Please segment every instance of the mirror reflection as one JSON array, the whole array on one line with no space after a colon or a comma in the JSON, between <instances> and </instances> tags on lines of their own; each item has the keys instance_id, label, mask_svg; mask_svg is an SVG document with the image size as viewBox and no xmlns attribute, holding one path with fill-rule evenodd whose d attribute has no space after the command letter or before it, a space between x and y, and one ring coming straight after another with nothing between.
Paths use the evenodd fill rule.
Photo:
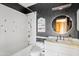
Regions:
<instances>
[{"instance_id":1,"label":"mirror reflection","mask_svg":"<svg viewBox=\"0 0 79 59\"><path fill-rule=\"evenodd\" d=\"M70 18L70 17L63 15L57 17L53 20L52 24L52 28L53 26L54 31L60 34L64 34L68 32L72 27L72 22Z\"/></svg>"}]
</instances>

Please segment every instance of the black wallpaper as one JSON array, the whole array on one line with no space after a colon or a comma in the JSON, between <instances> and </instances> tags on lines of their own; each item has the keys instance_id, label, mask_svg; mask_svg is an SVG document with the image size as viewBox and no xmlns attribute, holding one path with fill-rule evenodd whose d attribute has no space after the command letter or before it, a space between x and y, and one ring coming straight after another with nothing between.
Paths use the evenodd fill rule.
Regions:
<instances>
[{"instance_id":1,"label":"black wallpaper","mask_svg":"<svg viewBox=\"0 0 79 59\"><path fill-rule=\"evenodd\" d=\"M70 33L72 37L78 38L78 36L79 35L77 30L77 19L76 19L77 16L76 16L77 10L79 8L79 6L78 6L79 4L76 3L76 4L72 4L72 6L66 9L63 10L60 10L60 11L52 11L52 7L59 6L59 5L64 5L65 3L63 4L62 3L39 3L28 8L31 8L33 11L37 11L37 21L38 21L38 18L43 17L46 19L46 32L37 32L37 36L55 36L55 35L58 35L56 33L54 33L53 29L52 29L52 22L55 17L59 15L67 15L70 16L73 22L73 26L71 31L63 36L68 36ZM38 26L37 26L37 30L38 30ZM37 22L38 23L38 22Z\"/></svg>"}]
</instances>

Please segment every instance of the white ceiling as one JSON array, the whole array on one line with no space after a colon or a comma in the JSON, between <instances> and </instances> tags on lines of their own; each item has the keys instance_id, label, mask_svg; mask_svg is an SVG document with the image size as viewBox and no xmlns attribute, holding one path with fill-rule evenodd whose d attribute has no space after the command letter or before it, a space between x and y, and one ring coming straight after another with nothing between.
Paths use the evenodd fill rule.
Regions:
<instances>
[{"instance_id":1,"label":"white ceiling","mask_svg":"<svg viewBox=\"0 0 79 59\"><path fill-rule=\"evenodd\" d=\"M21 5L26 8L31 6L37 3L18 3Z\"/></svg>"}]
</instances>

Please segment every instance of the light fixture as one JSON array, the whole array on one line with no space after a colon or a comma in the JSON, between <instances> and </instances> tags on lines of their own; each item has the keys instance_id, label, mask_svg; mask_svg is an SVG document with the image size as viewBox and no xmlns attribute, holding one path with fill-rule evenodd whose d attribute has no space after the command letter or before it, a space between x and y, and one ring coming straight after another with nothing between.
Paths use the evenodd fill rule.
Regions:
<instances>
[{"instance_id":1,"label":"light fixture","mask_svg":"<svg viewBox=\"0 0 79 59\"><path fill-rule=\"evenodd\" d=\"M63 5L55 7L52 8L53 11L57 10L61 10L66 8L71 7L72 4L67 4Z\"/></svg>"}]
</instances>

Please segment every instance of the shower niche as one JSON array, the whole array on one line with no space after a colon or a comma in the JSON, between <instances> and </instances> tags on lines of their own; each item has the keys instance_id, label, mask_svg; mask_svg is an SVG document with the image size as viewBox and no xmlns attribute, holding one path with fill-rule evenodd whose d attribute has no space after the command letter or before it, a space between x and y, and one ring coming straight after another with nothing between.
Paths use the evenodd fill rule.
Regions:
<instances>
[{"instance_id":1,"label":"shower niche","mask_svg":"<svg viewBox=\"0 0 79 59\"><path fill-rule=\"evenodd\" d=\"M53 21L52 22L52 27L54 32L60 35L62 34L66 34L67 33L71 30L72 26L72 19L68 16L64 15L60 15L60 16L55 17Z\"/></svg>"}]
</instances>

